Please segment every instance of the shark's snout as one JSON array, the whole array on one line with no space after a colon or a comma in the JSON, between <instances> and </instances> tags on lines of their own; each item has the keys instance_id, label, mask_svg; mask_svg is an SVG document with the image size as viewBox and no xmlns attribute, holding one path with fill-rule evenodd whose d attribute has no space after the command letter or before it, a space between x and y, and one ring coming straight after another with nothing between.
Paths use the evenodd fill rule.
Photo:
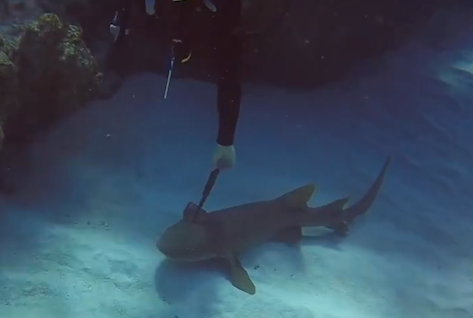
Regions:
<instances>
[{"instance_id":1,"label":"shark's snout","mask_svg":"<svg viewBox=\"0 0 473 318\"><path fill-rule=\"evenodd\" d=\"M160 238L156 245L158 250L167 258L171 260L178 261L197 261L209 258L203 255L200 251L193 247L173 242L168 242L167 240Z\"/></svg>"},{"instance_id":2,"label":"shark's snout","mask_svg":"<svg viewBox=\"0 0 473 318\"><path fill-rule=\"evenodd\" d=\"M182 223L179 223L169 228L168 228L158 240L156 246L159 251L169 259L180 261L196 261L209 258L211 255L205 252L205 242L202 240L200 228L190 225Z\"/></svg>"},{"instance_id":3,"label":"shark's snout","mask_svg":"<svg viewBox=\"0 0 473 318\"><path fill-rule=\"evenodd\" d=\"M168 240L163 236L157 241L156 248L165 256L170 259L177 260L182 259L182 255L185 255L185 247L180 246L180 245Z\"/></svg>"},{"instance_id":4,"label":"shark's snout","mask_svg":"<svg viewBox=\"0 0 473 318\"><path fill-rule=\"evenodd\" d=\"M156 245L157 248L160 252L166 256L168 256L171 252L172 254L172 248L163 241L162 237L160 237L157 242Z\"/></svg>"},{"instance_id":5,"label":"shark's snout","mask_svg":"<svg viewBox=\"0 0 473 318\"><path fill-rule=\"evenodd\" d=\"M183 250L186 250L182 243L180 239L174 233L168 229L158 240L156 244L157 249L164 255L168 258L173 259L178 258L180 254L183 254Z\"/></svg>"}]
</instances>

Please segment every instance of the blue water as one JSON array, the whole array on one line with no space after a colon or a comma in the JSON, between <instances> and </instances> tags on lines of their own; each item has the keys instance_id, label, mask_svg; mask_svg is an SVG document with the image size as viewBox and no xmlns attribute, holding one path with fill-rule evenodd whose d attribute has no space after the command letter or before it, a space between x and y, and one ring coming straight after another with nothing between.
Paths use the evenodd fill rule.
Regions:
<instances>
[{"instance_id":1,"label":"blue water","mask_svg":"<svg viewBox=\"0 0 473 318\"><path fill-rule=\"evenodd\" d=\"M249 296L232 287L223 273L214 268L201 266L172 266L155 248L156 237L168 226L178 220L187 201L197 201L210 169L216 129L215 87L211 84L180 80L173 81L168 101L162 101L164 78L146 73L129 79L111 100L91 103L21 151L10 150L9 178L17 193L2 196L0 235L0 317L17 318L37 317L52 318L81 317L196 318L265 317L300 318L404 318L473 318L473 142L473 23L455 16L454 35L437 40L430 28L398 51L360 66L345 80L313 92L292 92L245 83L243 107L236 141L238 160L236 168L221 175L205 209L212 210L257 200L270 199L312 181L318 186L310 205L319 205L336 198L351 196L354 202L370 187L388 154L394 158L380 194L369 214L358 220L347 238L328 236L304 239L299 250L271 242L241 257L257 287L257 295Z\"/></svg>"}]
</instances>

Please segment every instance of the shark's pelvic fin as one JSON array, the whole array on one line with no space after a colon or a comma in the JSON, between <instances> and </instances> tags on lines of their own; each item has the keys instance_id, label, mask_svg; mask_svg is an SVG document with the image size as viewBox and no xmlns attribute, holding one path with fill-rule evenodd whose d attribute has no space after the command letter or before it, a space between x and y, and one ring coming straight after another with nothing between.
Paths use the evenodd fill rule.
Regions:
<instances>
[{"instance_id":1,"label":"shark's pelvic fin","mask_svg":"<svg viewBox=\"0 0 473 318\"><path fill-rule=\"evenodd\" d=\"M349 226L346 221L341 221L341 222L332 226L326 226L326 228L327 228L334 231L337 234L341 236L345 236L348 235L350 228L349 230Z\"/></svg>"},{"instance_id":2,"label":"shark's pelvic fin","mask_svg":"<svg viewBox=\"0 0 473 318\"><path fill-rule=\"evenodd\" d=\"M311 198L315 190L315 184L309 184L304 186L300 187L277 198L276 200L281 202L285 205L292 208L297 209L307 209L307 203Z\"/></svg>"},{"instance_id":3,"label":"shark's pelvic fin","mask_svg":"<svg viewBox=\"0 0 473 318\"><path fill-rule=\"evenodd\" d=\"M232 285L237 288L253 296L256 292L256 288L254 284L238 258L235 254L229 251L225 254L225 258L229 261L230 267L230 277Z\"/></svg>"}]
</instances>

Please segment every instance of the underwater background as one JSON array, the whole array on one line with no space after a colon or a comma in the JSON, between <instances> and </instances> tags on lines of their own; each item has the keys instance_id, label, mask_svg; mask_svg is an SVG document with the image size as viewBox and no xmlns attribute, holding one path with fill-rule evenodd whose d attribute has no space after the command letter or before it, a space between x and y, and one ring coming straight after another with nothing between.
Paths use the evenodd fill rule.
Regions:
<instances>
[{"instance_id":1,"label":"underwater background","mask_svg":"<svg viewBox=\"0 0 473 318\"><path fill-rule=\"evenodd\" d=\"M318 89L299 91L245 82L243 92L242 112L236 139L238 162L234 169L221 173L205 208L210 211L248 202L271 199L312 181L318 186L310 205L320 205L349 195L352 203L362 196L375 179L387 155L393 158L382 189L368 214L355 221L349 236L317 235L310 230L298 249L270 242L242 256L242 262L259 289L252 297L232 287L225 274L209 265L177 265L167 262L155 247L156 240L166 227L179 220L188 201L198 201L211 167L210 157L216 132L215 85L188 79L173 79L167 101L162 99L165 77L150 73L133 74L111 98L89 103L24 145L6 144L2 150L2 167L8 190L0 194L0 318L126 317L131 318L242 318L246 317L317 318L385 318L390 317L473 318L473 58L473 12L457 10L442 18L441 31L437 20L427 24L406 44L379 57L365 61L344 78Z\"/></svg>"}]
</instances>

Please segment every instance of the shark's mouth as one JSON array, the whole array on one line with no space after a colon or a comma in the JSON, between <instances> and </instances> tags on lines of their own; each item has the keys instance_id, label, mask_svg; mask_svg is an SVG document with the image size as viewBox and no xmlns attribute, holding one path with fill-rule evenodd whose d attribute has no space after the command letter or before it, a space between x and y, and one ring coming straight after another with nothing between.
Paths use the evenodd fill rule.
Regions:
<instances>
[{"instance_id":1,"label":"shark's mouth","mask_svg":"<svg viewBox=\"0 0 473 318\"><path fill-rule=\"evenodd\" d=\"M205 260L216 257L213 253L198 251L192 248L188 247L176 246L163 244L163 242L158 242L157 247L158 249L168 260L180 262L193 262Z\"/></svg>"}]
</instances>

